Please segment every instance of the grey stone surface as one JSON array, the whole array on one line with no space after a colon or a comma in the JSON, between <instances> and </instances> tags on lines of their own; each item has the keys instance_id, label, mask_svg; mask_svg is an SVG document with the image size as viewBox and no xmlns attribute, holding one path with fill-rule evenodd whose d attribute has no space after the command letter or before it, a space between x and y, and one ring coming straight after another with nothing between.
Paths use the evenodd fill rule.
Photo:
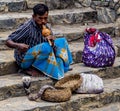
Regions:
<instances>
[{"instance_id":1,"label":"grey stone surface","mask_svg":"<svg viewBox=\"0 0 120 111\"><path fill-rule=\"evenodd\" d=\"M100 7L112 9L111 11L116 11L114 12L118 14L116 15L119 15L118 12L120 6L120 2L119 1L109 0L111 1L106 1L90 0L33 0L35 1L31 0L5 0L7 1L1 0L0 3L0 12L7 12L11 11L14 12L18 11L20 12L27 9L27 8L30 9L34 7L34 5L38 4L39 3L43 3L47 5L48 5L48 6L50 10L59 9L64 9L79 8L81 9L85 7L91 7L95 9L98 7Z\"/></svg>"},{"instance_id":2,"label":"grey stone surface","mask_svg":"<svg viewBox=\"0 0 120 111\"><path fill-rule=\"evenodd\" d=\"M91 111L120 111L120 103L119 102L117 103L113 103L105 106L101 108L98 108L90 110Z\"/></svg>"},{"instance_id":3,"label":"grey stone surface","mask_svg":"<svg viewBox=\"0 0 120 111\"><path fill-rule=\"evenodd\" d=\"M22 77L25 77L23 76L25 75L21 74L17 73L19 74L14 74L5 76L1 76L0 81L1 82L0 89L1 89L0 94L0 100L3 100L8 98L15 97L25 96L26 94L24 88L23 89ZM46 84L48 84L53 85L53 84L52 80L46 77L32 77L30 91L33 93L35 93L39 91L40 87Z\"/></svg>"},{"instance_id":4,"label":"grey stone surface","mask_svg":"<svg viewBox=\"0 0 120 111\"><path fill-rule=\"evenodd\" d=\"M119 38L120 34L120 18L118 18L115 23L116 27L116 36L118 36Z\"/></svg>"},{"instance_id":5,"label":"grey stone surface","mask_svg":"<svg viewBox=\"0 0 120 111\"><path fill-rule=\"evenodd\" d=\"M36 4L41 3L45 3L45 0L25 0L27 1L27 5L28 9L32 9Z\"/></svg>"},{"instance_id":6,"label":"grey stone surface","mask_svg":"<svg viewBox=\"0 0 120 111\"><path fill-rule=\"evenodd\" d=\"M92 0L84 0L81 2L82 6L86 7L90 7L91 5Z\"/></svg>"},{"instance_id":7,"label":"grey stone surface","mask_svg":"<svg viewBox=\"0 0 120 111\"><path fill-rule=\"evenodd\" d=\"M13 12L19 12L27 9L27 2L24 0L23 1L17 2L8 3L7 5L8 7L8 11Z\"/></svg>"},{"instance_id":8,"label":"grey stone surface","mask_svg":"<svg viewBox=\"0 0 120 111\"><path fill-rule=\"evenodd\" d=\"M2 12L6 10L6 5L4 3L0 3L0 12Z\"/></svg>"},{"instance_id":9,"label":"grey stone surface","mask_svg":"<svg viewBox=\"0 0 120 111\"><path fill-rule=\"evenodd\" d=\"M94 9L89 8L85 8L80 10L78 9L70 9L58 10L50 11L49 17L48 18L48 22L49 22L54 25L59 24L68 24L79 23L81 26L81 22L82 24L85 23L87 21L93 22L94 20L94 22L97 21L97 17L96 13L97 15L96 11L92 10ZM20 25L28 19L30 19L32 17L32 13L30 10L29 12L21 13L9 13L1 14L0 17L0 27L1 31L3 28L4 30L18 27Z\"/></svg>"},{"instance_id":10,"label":"grey stone surface","mask_svg":"<svg viewBox=\"0 0 120 111\"><path fill-rule=\"evenodd\" d=\"M27 4L26 0L1 0L0 3L0 8L1 6L0 11L3 12L10 12L8 11L12 12L16 12L19 11L19 12L27 9Z\"/></svg>"},{"instance_id":11,"label":"grey stone surface","mask_svg":"<svg viewBox=\"0 0 120 111\"><path fill-rule=\"evenodd\" d=\"M27 18L31 18L32 14L31 16L31 13L21 13L23 14L19 13L9 13L5 14L6 13L0 15L0 29L3 30L12 29L17 27L21 24L27 20L29 19Z\"/></svg>"},{"instance_id":12,"label":"grey stone surface","mask_svg":"<svg viewBox=\"0 0 120 111\"><path fill-rule=\"evenodd\" d=\"M103 7L105 8L102 7L101 9L100 6L97 10L98 14L98 20L104 23L113 23L115 20L116 22L117 16L115 11L108 8Z\"/></svg>"},{"instance_id":13,"label":"grey stone surface","mask_svg":"<svg viewBox=\"0 0 120 111\"><path fill-rule=\"evenodd\" d=\"M22 77L25 76L24 74L20 73L15 73L17 74L13 74L5 75L0 77L0 100L3 100L9 98L15 97L22 96L26 95L22 85ZM72 66L70 67L74 69L70 71L66 73L64 74L66 75L75 74L86 73L90 73L97 74L98 76L103 78L104 79L116 78L116 83L117 81L118 83L117 78L120 77L120 67L119 69L120 65L120 57L118 58L116 58L115 65L114 63L113 67L100 68L93 68L84 66L84 64L82 63L70 65ZM40 89L38 88L46 84L54 84L55 81L53 81L48 77L44 76L46 77L32 77L32 83L31 92L35 93L36 92ZM115 89L119 88L118 84L117 84L114 86L115 81L113 81L113 85L110 87L114 87L114 89L110 89L111 91ZM110 86L106 86L105 89L107 92L107 87L108 87ZM108 81L110 80L105 80ZM111 82L112 84L112 81Z\"/></svg>"},{"instance_id":14,"label":"grey stone surface","mask_svg":"<svg viewBox=\"0 0 120 111\"><path fill-rule=\"evenodd\" d=\"M13 55L13 51L9 50L10 51L2 51L4 52L0 51L0 57L1 55L0 60L0 75L4 73L4 74L7 73L5 74L12 73L13 73L17 71L18 69L18 68L15 62Z\"/></svg>"},{"instance_id":15,"label":"grey stone surface","mask_svg":"<svg viewBox=\"0 0 120 111\"><path fill-rule=\"evenodd\" d=\"M118 17L120 16L120 6L117 11Z\"/></svg>"},{"instance_id":16,"label":"grey stone surface","mask_svg":"<svg viewBox=\"0 0 120 111\"><path fill-rule=\"evenodd\" d=\"M3 51L0 51L1 52L0 55L0 75L2 75L12 73L17 72L18 69L14 59L13 56L13 50L7 50ZM70 43L69 45L73 58L74 63L79 63L83 60L82 59L81 60L82 56L83 46L84 48L83 42L72 42L74 43ZM119 43L120 39L113 39L115 47L116 46L117 46L116 50L117 54L117 56L120 56L120 50L119 46L120 47Z\"/></svg>"},{"instance_id":17,"label":"grey stone surface","mask_svg":"<svg viewBox=\"0 0 120 111\"><path fill-rule=\"evenodd\" d=\"M62 36L67 37L65 38L69 41L68 42L76 41L80 42L81 40L83 43L83 39L84 33L86 28L90 27L94 27L101 31L105 32L111 35L112 39L115 35L115 24L112 23L108 24L95 24L95 23L93 24L89 23L88 25L84 26L78 25L80 24L68 25L51 25L51 26L54 36L59 37L64 37ZM8 35L12 33L14 30L10 30L0 33L0 45L3 45L4 44L6 39L7 39Z\"/></svg>"},{"instance_id":18,"label":"grey stone surface","mask_svg":"<svg viewBox=\"0 0 120 111\"><path fill-rule=\"evenodd\" d=\"M54 111L62 109L60 110L65 111L81 111L81 109L85 109L83 110L86 111L87 107L85 107L86 105L92 103L90 104L96 103L96 106L95 104L94 108L101 107L110 103L120 102L120 78L118 78L116 79L104 80L104 85L105 89L103 93L99 94L73 94L70 100L66 102L58 103L48 102L41 100L38 101L40 102L29 101L27 97L24 96L22 97L11 98L3 101L0 101L0 107L1 107L0 111L29 111L27 110L32 111ZM91 108L91 106L88 106L88 108ZM66 106L67 104L67 108Z\"/></svg>"},{"instance_id":19,"label":"grey stone surface","mask_svg":"<svg viewBox=\"0 0 120 111\"><path fill-rule=\"evenodd\" d=\"M84 66L81 62L81 57L83 46L83 37L84 31L86 27L95 27L109 34L113 37L116 36L114 43L116 47L118 56L120 56L120 42L119 38L120 34L120 26L119 22L120 14L120 0L118 3L114 1L115 2L101 2L94 0L0 0L0 111L97 111L95 110L102 111L119 111L120 101L120 58L116 57L115 63L112 67L100 68L92 68ZM50 12L49 22L52 22L52 27L54 32L57 37L65 36L70 44L69 44L73 57L75 63L70 66L74 69L66 73L66 75L78 73L92 73L96 74L104 79L104 93L96 95L88 94L73 94L70 101L59 103L46 102L42 100L38 102L29 101L22 86L22 78L24 75L15 72L19 71L18 70L13 57L13 51L4 46L5 41L8 35L14 30L21 24L30 18L32 14L31 10L23 11L27 9L27 8L31 9L36 3L46 3L51 11ZM38 91L40 87L46 84L54 84L54 81L47 77L42 77L36 78L32 77L32 81L31 90L34 93ZM100 9L106 7L109 9L103 10L99 14ZM103 24L98 21L106 22L111 24ZM101 19L97 19L101 13ZM115 24L110 22L114 22L118 18ZM88 7L94 8L94 10ZM53 10L57 8L59 10ZM55 25L55 23L58 24L60 25ZM99 11L96 11L97 8Z\"/></svg>"},{"instance_id":20,"label":"grey stone surface","mask_svg":"<svg viewBox=\"0 0 120 111\"><path fill-rule=\"evenodd\" d=\"M53 10L54 9L62 9L71 8L75 7L74 2L76 1L74 0L45 0L46 5L48 5L49 9Z\"/></svg>"},{"instance_id":21,"label":"grey stone surface","mask_svg":"<svg viewBox=\"0 0 120 111\"><path fill-rule=\"evenodd\" d=\"M70 9L64 10L66 9L57 11L55 12L57 13L54 13L55 11L51 11L51 14L49 18L50 23L55 24L68 24L79 23L79 24L83 23L87 21L92 21L90 22L97 21L97 15L96 11L95 11L90 8L85 8L81 9Z\"/></svg>"}]
</instances>

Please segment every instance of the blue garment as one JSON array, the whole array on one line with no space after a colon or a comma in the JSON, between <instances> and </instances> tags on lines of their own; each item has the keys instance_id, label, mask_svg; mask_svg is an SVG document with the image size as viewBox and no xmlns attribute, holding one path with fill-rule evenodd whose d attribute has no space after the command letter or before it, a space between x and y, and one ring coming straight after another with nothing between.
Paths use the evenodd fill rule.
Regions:
<instances>
[{"instance_id":1,"label":"blue garment","mask_svg":"<svg viewBox=\"0 0 120 111\"><path fill-rule=\"evenodd\" d=\"M41 28L38 27L33 19L31 19L29 20L23 24L14 32L8 36L8 40L11 40L17 43L23 43L30 46L28 47L30 48L38 44L45 42L47 40L42 36L41 32ZM19 66L21 62L25 55L26 54L18 51L20 50L16 49L15 48L14 56Z\"/></svg>"},{"instance_id":2,"label":"blue garment","mask_svg":"<svg viewBox=\"0 0 120 111\"><path fill-rule=\"evenodd\" d=\"M36 68L41 71L48 76L52 77L53 78L58 80L64 77L64 73L68 71L69 70L69 66L72 62L72 57L70 51L68 47L68 44L65 38L59 38L54 41L57 48L55 53L53 52L53 48L50 46L48 42L43 43L35 46L28 50L21 64L21 66L23 69L30 68L28 67L32 66Z\"/></svg>"}]
</instances>

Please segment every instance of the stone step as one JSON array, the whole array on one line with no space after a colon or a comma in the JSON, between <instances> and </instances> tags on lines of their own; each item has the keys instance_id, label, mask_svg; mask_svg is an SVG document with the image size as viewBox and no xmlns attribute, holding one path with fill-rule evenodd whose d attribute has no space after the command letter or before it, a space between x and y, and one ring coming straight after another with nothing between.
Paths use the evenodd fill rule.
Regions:
<instances>
[{"instance_id":1,"label":"stone step","mask_svg":"<svg viewBox=\"0 0 120 111\"><path fill-rule=\"evenodd\" d=\"M1 0L0 3L0 12L17 12L22 11L27 9L27 4L26 0Z\"/></svg>"},{"instance_id":2,"label":"stone step","mask_svg":"<svg viewBox=\"0 0 120 111\"><path fill-rule=\"evenodd\" d=\"M25 92L23 88L22 81L22 77L25 76L23 73L12 73L14 74L3 75L5 76L0 76L0 100L2 100L13 97L24 96L25 94ZM96 74L100 77L104 79L108 79L112 78L116 79L117 80L116 78L119 78L120 76L120 67L119 69L120 65L120 57L116 58L115 64L111 67L97 68L93 68L84 66L84 64L83 63L73 64L72 63L71 68L73 68L73 70L69 71L66 73L64 74L67 75L73 74L88 73ZM30 84L33 84L31 88L32 93L34 90L34 92L38 91L40 86L44 84L49 84L53 85L55 81L54 81L48 77L44 76L45 77L32 77L32 83ZM113 83L114 88L116 88ZM117 88L120 88L118 85Z\"/></svg>"},{"instance_id":3,"label":"stone step","mask_svg":"<svg viewBox=\"0 0 120 111\"><path fill-rule=\"evenodd\" d=\"M42 3L46 4L49 8L50 10L59 9L65 9L76 8L89 7L90 5L90 3L89 2L85 2L85 4L83 1L79 1L69 0L70 1L66 0L56 0L58 1L54 0L1 0L0 3L0 12L20 12L28 9L32 9L36 4Z\"/></svg>"},{"instance_id":4,"label":"stone step","mask_svg":"<svg viewBox=\"0 0 120 111\"><path fill-rule=\"evenodd\" d=\"M70 9L58 10L50 11L49 13L48 22L49 22L54 25L57 24L71 24L76 23L83 24L87 22L97 22L97 12L94 10L90 8L82 8L81 10L79 9ZM6 13L0 14L0 30L4 30L11 29L15 28L24 22L32 17L32 11L25 11L27 12L17 13L19 12L11 13Z\"/></svg>"},{"instance_id":5,"label":"stone step","mask_svg":"<svg viewBox=\"0 0 120 111\"><path fill-rule=\"evenodd\" d=\"M16 64L13 55L14 57L14 53L13 50L6 50L2 51L1 49L0 53L1 51L0 56L0 75L9 74L9 73L13 73L17 72L18 68ZM82 61L82 53L84 45L84 43L82 42L73 42L69 44L70 50L72 54L74 63L78 63ZM113 41L115 48L115 49L117 53L116 57L117 55L119 58L120 54L120 46L119 41L120 43L120 38L114 38Z\"/></svg>"},{"instance_id":6,"label":"stone step","mask_svg":"<svg viewBox=\"0 0 120 111\"><path fill-rule=\"evenodd\" d=\"M10 50L8 51L0 51L0 75L2 75L16 72L18 71L18 68L15 62L13 52L14 54L14 52Z\"/></svg>"},{"instance_id":7,"label":"stone step","mask_svg":"<svg viewBox=\"0 0 120 111\"><path fill-rule=\"evenodd\" d=\"M30 9L32 9L36 4L43 3L47 5L48 5L48 2L45 0L33 0L35 1L31 0L1 0L0 3L0 12L3 12L1 13L6 12L20 12ZM53 2L52 4L50 0L49 3L50 3L48 7L49 7L50 10L51 8L53 4Z\"/></svg>"},{"instance_id":8,"label":"stone step","mask_svg":"<svg viewBox=\"0 0 120 111\"><path fill-rule=\"evenodd\" d=\"M23 78L24 74L18 73L16 74L11 74L4 76L0 76L1 77L0 80L1 85L0 86L1 91L0 92L0 100L3 100L11 97L24 96L26 95L25 91L23 87L22 80L22 76ZM39 91L36 89L40 89L38 88L44 85L47 84L53 85L53 80L49 79L51 78L45 77L32 77L32 81L31 82L32 84L31 91L35 92L33 91Z\"/></svg>"},{"instance_id":9,"label":"stone step","mask_svg":"<svg viewBox=\"0 0 120 111\"><path fill-rule=\"evenodd\" d=\"M27 0L27 7L30 9L34 7L34 5L39 4L37 3L42 3L46 4L49 8L49 10L60 9L64 9L77 8L81 8L86 6L82 6L80 2L79 1L69 0L70 1L66 0L33 0L35 1L31 0Z\"/></svg>"},{"instance_id":10,"label":"stone step","mask_svg":"<svg viewBox=\"0 0 120 111\"><path fill-rule=\"evenodd\" d=\"M81 26L80 24L66 25L54 25L51 27L53 32L56 37L64 37L62 36L67 37L65 38L69 41L67 42L79 41L83 41L83 38L85 30L87 27L94 27L101 31L105 32L111 35L111 37L114 37L115 35L115 24L113 23L105 24L99 23L101 24L97 24L93 23L95 24L89 24L85 26ZM4 50L8 48L4 45L5 43L6 38L7 40L8 35L15 31L16 30L9 30L7 31L1 32L0 35L0 46L1 44L0 50L4 49ZM3 45L5 46L2 46Z\"/></svg>"},{"instance_id":11,"label":"stone step","mask_svg":"<svg viewBox=\"0 0 120 111\"><path fill-rule=\"evenodd\" d=\"M95 104L92 106L88 106L88 108L92 108L90 107L97 108L102 107L111 103L115 103L120 102L120 78L115 78L117 79L113 79L103 80L104 84L104 92L100 94L73 94L70 100L66 102L56 103L58 102L47 102L40 99L39 102L29 101L27 97L27 96L16 97L7 99L2 101L0 101L0 111L48 111L49 108L49 111L56 111L60 110L65 111L71 110L69 111L87 111L85 106L88 104ZM100 111L102 111L101 109Z\"/></svg>"},{"instance_id":12,"label":"stone step","mask_svg":"<svg viewBox=\"0 0 120 111\"><path fill-rule=\"evenodd\" d=\"M75 6L73 4L73 1L71 4L71 0L70 1L70 3L66 2L64 2L64 8L63 5L61 7L61 3L63 2L58 1L56 2L52 0L33 0L35 1L31 0L1 0L0 3L0 12L20 12L28 9L32 9L36 4L43 3L47 5L48 5L48 6L50 10L53 9L58 9L59 8L60 9L65 8L71 5L71 6Z\"/></svg>"},{"instance_id":13,"label":"stone step","mask_svg":"<svg viewBox=\"0 0 120 111\"><path fill-rule=\"evenodd\" d=\"M120 111L120 103L118 102L114 103L112 103L101 108L90 109L92 110L89 111Z\"/></svg>"},{"instance_id":14,"label":"stone step","mask_svg":"<svg viewBox=\"0 0 120 111\"><path fill-rule=\"evenodd\" d=\"M48 0L26 0L27 4L27 8L30 9L32 9L36 4L43 3L47 5L46 2ZM49 2L50 4L52 3L50 2ZM50 1L51 0L49 0L49 1Z\"/></svg>"},{"instance_id":15,"label":"stone step","mask_svg":"<svg viewBox=\"0 0 120 111\"><path fill-rule=\"evenodd\" d=\"M1 0L0 3L0 12L10 12L8 11L12 12L21 11L33 8L36 4L41 3L42 3L46 4L49 8L50 10L59 9L69 9L74 7L75 8L91 7L94 8L99 6L102 7L107 7L115 9L113 8L117 9L114 6L118 7L119 5L120 4L115 5L118 0L113 1L109 3L109 1L99 1L95 0L93 1L89 1L83 0L85 1L75 0Z\"/></svg>"}]
</instances>

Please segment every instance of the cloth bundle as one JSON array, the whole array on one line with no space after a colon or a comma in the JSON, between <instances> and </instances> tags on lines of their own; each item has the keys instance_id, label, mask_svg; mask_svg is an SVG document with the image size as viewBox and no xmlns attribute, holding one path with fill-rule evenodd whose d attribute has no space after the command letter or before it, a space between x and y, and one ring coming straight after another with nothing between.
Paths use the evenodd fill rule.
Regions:
<instances>
[{"instance_id":1,"label":"cloth bundle","mask_svg":"<svg viewBox=\"0 0 120 111\"><path fill-rule=\"evenodd\" d=\"M116 54L115 55L115 51L111 37L106 33L101 32L94 28L90 28L86 29L86 32L84 36L84 47L83 51L82 58L83 63L87 66L94 67L99 67L112 66L114 62Z\"/></svg>"},{"instance_id":2,"label":"cloth bundle","mask_svg":"<svg viewBox=\"0 0 120 111\"><path fill-rule=\"evenodd\" d=\"M103 80L101 78L94 74L87 74L83 73L81 74L80 74L83 79L83 81L80 87L75 91L76 93L89 94L95 94L102 93L104 90Z\"/></svg>"}]
</instances>

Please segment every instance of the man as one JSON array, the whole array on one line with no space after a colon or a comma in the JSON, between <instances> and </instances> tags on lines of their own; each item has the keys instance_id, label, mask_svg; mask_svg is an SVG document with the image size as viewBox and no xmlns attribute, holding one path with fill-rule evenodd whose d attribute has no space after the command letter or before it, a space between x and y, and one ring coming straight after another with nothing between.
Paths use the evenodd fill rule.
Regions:
<instances>
[{"instance_id":1,"label":"man","mask_svg":"<svg viewBox=\"0 0 120 111\"><path fill-rule=\"evenodd\" d=\"M15 48L14 56L17 63L22 69L25 69L26 73L28 73L33 76L36 76L36 73L41 71L42 72L47 75L55 79L59 79L63 77L64 77L64 72L65 72L69 70L69 66L72 61L72 58L66 41L65 38L58 39L54 40L55 39L54 36L50 35L46 37L45 38L42 34L42 26L45 25L47 26L47 22L49 10L47 6L43 4L38 4L33 7L33 13L32 18L19 27L17 30L10 35L8 37L6 44L8 47ZM54 51L52 47L48 44L48 40L53 40L56 47L56 54ZM51 58L54 58L55 60L52 64L51 62ZM67 54L67 58L65 60L63 56L66 54ZM62 52L67 52L63 54ZM58 76L59 74L60 72L60 76ZM60 59L61 57L61 61ZM64 46L61 46L62 45ZM58 77L55 77L56 76Z\"/></svg>"}]
</instances>

